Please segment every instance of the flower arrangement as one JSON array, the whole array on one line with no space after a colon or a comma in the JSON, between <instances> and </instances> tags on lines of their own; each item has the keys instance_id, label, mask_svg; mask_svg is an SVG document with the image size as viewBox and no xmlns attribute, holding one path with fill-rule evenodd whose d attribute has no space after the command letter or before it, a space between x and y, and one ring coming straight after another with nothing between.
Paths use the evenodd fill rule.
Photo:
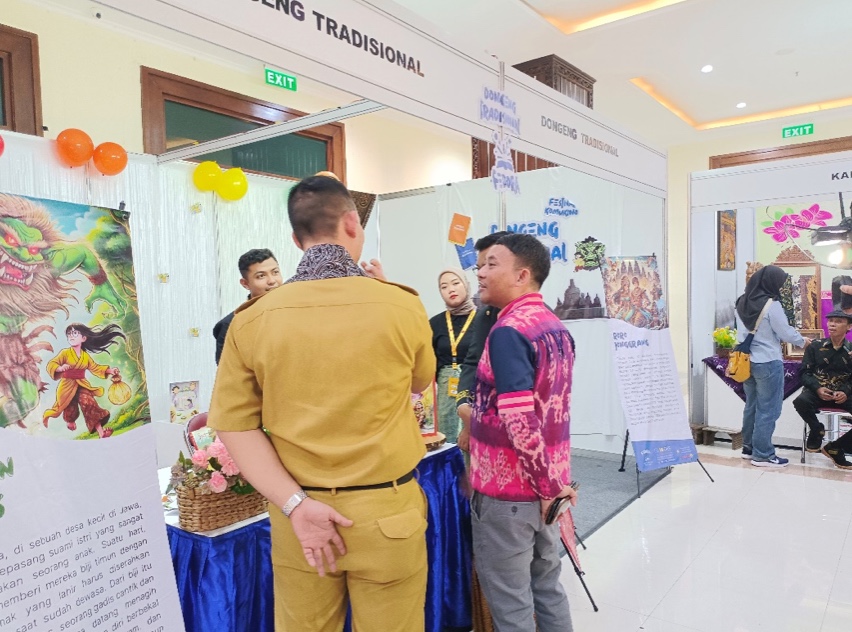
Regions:
<instances>
[{"instance_id":1,"label":"flower arrangement","mask_svg":"<svg viewBox=\"0 0 852 632\"><path fill-rule=\"evenodd\" d=\"M735 347L737 340L737 333L733 328L727 327L722 327L714 330L713 333L713 339L717 347L724 349L732 349Z\"/></svg>"},{"instance_id":2,"label":"flower arrangement","mask_svg":"<svg viewBox=\"0 0 852 632\"><path fill-rule=\"evenodd\" d=\"M256 489L240 475L240 470L228 453L227 449L220 439L216 438L210 445L205 448L195 450L189 459L181 451L178 461L171 469L171 479L169 490L182 486L188 488L198 488L202 494L211 493L220 494L229 489L235 493L244 495L253 493Z\"/></svg>"}]
</instances>

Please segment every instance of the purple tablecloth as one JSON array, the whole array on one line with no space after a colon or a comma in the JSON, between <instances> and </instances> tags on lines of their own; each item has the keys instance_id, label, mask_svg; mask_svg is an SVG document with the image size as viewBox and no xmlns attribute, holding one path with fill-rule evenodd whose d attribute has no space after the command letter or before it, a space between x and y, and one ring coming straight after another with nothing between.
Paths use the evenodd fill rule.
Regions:
<instances>
[{"instance_id":1,"label":"purple tablecloth","mask_svg":"<svg viewBox=\"0 0 852 632\"><path fill-rule=\"evenodd\" d=\"M745 400L745 395L742 383L737 382L725 376L725 372L728 365L729 359L716 356L713 356L703 359L704 364L720 377L744 402ZM796 360L784 360L784 399L786 399L800 389L802 385L800 374L801 362Z\"/></svg>"}]
</instances>

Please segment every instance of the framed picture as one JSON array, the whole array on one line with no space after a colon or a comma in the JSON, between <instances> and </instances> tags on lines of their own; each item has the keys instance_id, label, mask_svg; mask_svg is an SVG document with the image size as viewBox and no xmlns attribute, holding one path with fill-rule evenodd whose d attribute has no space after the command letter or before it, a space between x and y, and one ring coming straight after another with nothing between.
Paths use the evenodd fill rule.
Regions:
<instances>
[{"instance_id":1,"label":"framed picture","mask_svg":"<svg viewBox=\"0 0 852 632\"><path fill-rule=\"evenodd\" d=\"M797 347L790 343L783 343L783 354L786 359L791 359L800 360L804 355L805 349L802 347ZM826 337L822 329L800 329L799 331L802 336L814 340Z\"/></svg>"},{"instance_id":2,"label":"framed picture","mask_svg":"<svg viewBox=\"0 0 852 632\"><path fill-rule=\"evenodd\" d=\"M438 432L438 418L436 390L436 383L433 381L431 385L425 389L422 393L412 394L411 399L412 407L422 436L435 436Z\"/></svg>"},{"instance_id":3,"label":"framed picture","mask_svg":"<svg viewBox=\"0 0 852 632\"><path fill-rule=\"evenodd\" d=\"M717 212L717 269L721 271L734 271L736 268L736 210L727 210Z\"/></svg>"},{"instance_id":4,"label":"framed picture","mask_svg":"<svg viewBox=\"0 0 852 632\"><path fill-rule=\"evenodd\" d=\"M790 282L788 286L782 289L782 304L788 312L788 318L792 317L791 325L800 330L819 331L822 323L821 294L821 266L808 260L801 254L805 261L794 261L792 248L781 253L781 256L773 263L782 269L790 275ZM823 333L818 337L824 337Z\"/></svg>"}]
</instances>

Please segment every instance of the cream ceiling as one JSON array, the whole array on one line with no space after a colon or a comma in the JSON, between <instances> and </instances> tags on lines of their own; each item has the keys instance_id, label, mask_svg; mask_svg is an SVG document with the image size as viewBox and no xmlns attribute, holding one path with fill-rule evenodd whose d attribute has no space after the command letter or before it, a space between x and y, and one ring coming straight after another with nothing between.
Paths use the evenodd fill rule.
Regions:
<instances>
[{"instance_id":1,"label":"cream ceiling","mask_svg":"<svg viewBox=\"0 0 852 632\"><path fill-rule=\"evenodd\" d=\"M451 36L514 63L554 53L597 78L594 108L662 146L691 142L730 130L731 119L769 118L769 122L747 122L740 125L784 125L852 115L852 0L655 0L429 0L396 0L399 4L435 23ZM572 26L619 10L648 8L661 7L593 28L571 33ZM708 63L715 69L707 75L699 70ZM748 105L742 109L735 108L741 101Z\"/></svg>"}]
</instances>

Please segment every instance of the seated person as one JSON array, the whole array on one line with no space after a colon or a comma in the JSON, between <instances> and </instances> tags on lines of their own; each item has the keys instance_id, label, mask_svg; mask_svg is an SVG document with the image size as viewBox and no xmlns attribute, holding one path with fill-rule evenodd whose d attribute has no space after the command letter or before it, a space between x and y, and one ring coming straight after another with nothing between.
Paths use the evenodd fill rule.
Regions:
<instances>
[{"instance_id":1,"label":"seated person","mask_svg":"<svg viewBox=\"0 0 852 632\"><path fill-rule=\"evenodd\" d=\"M833 310L827 317L828 338L813 341L805 351L801 371L803 388L801 394L793 402L795 409L809 427L809 431L806 442L806 449L811 452L820 452L826 427L818 421L816 414L820 408L838 408L852 412L852 359L849 354L852 350L852 344L844 339L852 327L852 315L839 310Z\"/></svg>"}]
</instances>

